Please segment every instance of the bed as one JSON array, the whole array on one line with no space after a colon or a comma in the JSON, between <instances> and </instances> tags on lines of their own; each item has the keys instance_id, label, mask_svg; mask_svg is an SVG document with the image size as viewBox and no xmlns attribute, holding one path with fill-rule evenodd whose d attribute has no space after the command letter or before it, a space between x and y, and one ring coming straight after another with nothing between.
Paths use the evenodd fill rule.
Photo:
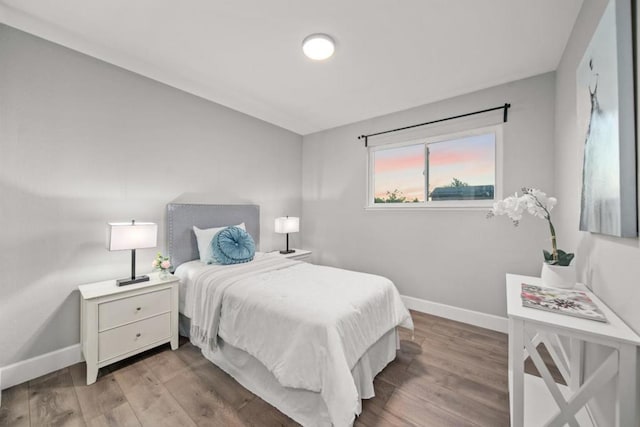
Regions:
<instances>
[{"instance_id":1,"label":"bed","mask_svg":"<svg viewBox=\"0 0 640 427\"><path fill-rule=\"evenodd\" d=\"M180 281L180 332L201 349L204 356L230 375L243 386L304 426L349 426L361 411L361 400L374 397L373 379L395 356L399 343L396 327L414 328L409 313L402 303L394 285L383 277L290 260L275 254L256 253L252 262L232 265L206 265L200 261L193 226L203 229L243 223L259 248L260 212L258 205L220 205L168 204L167 209L168 251Z\"/></svg>"}]
</instances>

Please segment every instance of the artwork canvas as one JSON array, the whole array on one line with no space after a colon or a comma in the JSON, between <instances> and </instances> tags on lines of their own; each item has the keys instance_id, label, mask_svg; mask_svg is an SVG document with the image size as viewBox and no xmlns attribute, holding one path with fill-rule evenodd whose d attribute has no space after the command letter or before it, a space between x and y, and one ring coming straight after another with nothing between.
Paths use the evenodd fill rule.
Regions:
<instances>
[{"instance_id":1,"label":"artwork canvas","mask_svg":"<svg viewBox=\"0 0 640 427\"><path fill-rule=\"evenodd\" d=\"M634 123L633 57L632 50L631 11L630 0L610 0L580 63L577 72L577 111L581 137L584 137L580 230L622 237L637 237L636 149Z\"/></svg>"}]
</instances>

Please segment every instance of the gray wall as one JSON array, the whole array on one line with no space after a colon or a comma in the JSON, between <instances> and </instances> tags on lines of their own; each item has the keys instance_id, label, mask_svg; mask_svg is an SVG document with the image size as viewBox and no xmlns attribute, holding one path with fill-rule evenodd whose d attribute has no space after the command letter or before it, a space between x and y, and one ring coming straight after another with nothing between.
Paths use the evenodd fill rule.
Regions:
<instances>
[{"instance_id":1,"label":"gray wall","mask_svg":"<svg viewBox=\"0 0 640 427\"><path fill-rule=\"evenodd\" d=\"M634 330L640 334L640 241L636 238L621 239L578 231L579 224L581 180L584 138L576 126L576 70L607 4L607 0L585 0L557 71L556 92L556 189L561 203L556 227L566 249L576 252L576 266L579 272L579 279L592 288L594 292ZM592 406L595 415L602 425L612 425L614 408L614 390L611 384L599 397ZM586 363L590 369L609 352L603 348L589 348Z\"/></svg>"},{"instance_id":2,"label":"gray wall","mask_svg":"<svg viewBox=\"0 0 640 427\"><path fill-rule=\"evenodd\" d=\"M408 212L388 211L365 211L366 173L367 151L356 136L486 108L511 102L509 121L504 127L504 195L518 191L523 186L539 187L553 194L553 150L555 77L553 72L440 102L305 136L303 152L303 199L301 231L304 246L314 251L313 259L320 263L384 275L393 280L402 294L495 315L506 316L505 287L505 272L539 275L543 258L541 251L549 245L548 227L543 221L530 217L524 219L516 230L505 216L486 220L487 210L425 210ZM436 128L429 132L444 132L475 125L470 121L462 121L453 126ZM483 124L501 122L502 112L475 119Z\"/></svg>"},{"instance_id":3,"label":"gray wall","mask_svg":"<svg viewBox=\"0 0 640 427\"><path fill-rule=\"evenodd\" d=\"M79 342L79 301L76 289L79 284L128 276L130 253L105 250L105 222L136 220L158 222L160 231L158 250L164 251L165 204L174 200L225 203L255 203L261 205L263 251L283 246L283 238L273 233L273 217L301 214L301 136L0 24L0 241L0 367ZM138 272L148 272L156 250L138 250Z\"/></svg>"}]
</instances>

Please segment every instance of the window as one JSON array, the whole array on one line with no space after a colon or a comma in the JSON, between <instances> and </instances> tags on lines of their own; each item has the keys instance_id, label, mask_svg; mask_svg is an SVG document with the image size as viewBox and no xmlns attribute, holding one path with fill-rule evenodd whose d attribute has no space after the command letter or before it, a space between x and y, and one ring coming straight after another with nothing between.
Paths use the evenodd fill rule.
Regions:
<instances>
[{"instance_id":1,"label":"window","mask_svg":"<svg viewBox=\"0 0 640 427\"><path fill-rule=\"evenodd\" d=\"M369 147L369 181L368 208L465 207L488 207L499 197L500 171L501 133L501 126L497 126L454 134L393 144Z\"/></svg>"}]
</instances>

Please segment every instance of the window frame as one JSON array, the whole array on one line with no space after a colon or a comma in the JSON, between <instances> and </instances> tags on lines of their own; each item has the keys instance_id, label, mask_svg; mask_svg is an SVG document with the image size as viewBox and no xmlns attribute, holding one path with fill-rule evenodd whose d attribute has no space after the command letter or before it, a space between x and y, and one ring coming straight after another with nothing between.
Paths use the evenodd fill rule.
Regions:
<instances>
[{"instance_id":1,"label":"window frame","mask_svg":"<svg viewBox=\"0 0 640 427\"><path fill-rule=\"evenodd\" d=\"M365 210L437 210L441 209L456 210L484 210L491 207L495 201L502 199L503 176L503 125L499 124L439 135L420 138L414 138L396 143L373 145L367 146L367 166L366 170L367 188L365 206ZM374 157L375 152L386 149L422 144L426 147L430 144L479 135L487 134L492 132L495 136L495 171L494 200L468 200L428 201L412 203L374 203L375 196Z\"/></svg>"}]
</instances>

